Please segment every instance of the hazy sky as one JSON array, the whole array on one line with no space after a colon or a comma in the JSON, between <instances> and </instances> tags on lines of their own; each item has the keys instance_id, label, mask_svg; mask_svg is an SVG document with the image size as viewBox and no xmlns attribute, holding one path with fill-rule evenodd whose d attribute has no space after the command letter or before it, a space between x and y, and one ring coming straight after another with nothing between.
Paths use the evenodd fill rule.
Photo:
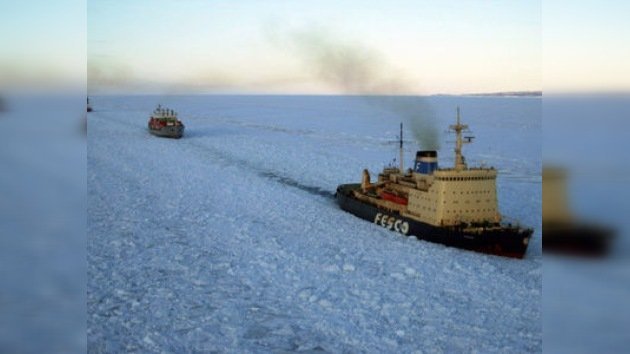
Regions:
<instances>
[{"instance_id":1,"label":"hazy sky","mask_svg":"<svg viewBox=\"0 0 630 354\"><path fill-rule=\"evenodd\" d=\"M593 40L592 26L601 26L596 35L605 35L608 24L622 24L630 6L621 4L611 17L598 16L603 2L584 1L578 7L573 0L524 0L502 1L476 0L331 0L305 1L257 0L212 1L208 0L89 0L87 6L87 27L88 87L91 92L126 91L253 93L322 93L381 92L427 94L485 92L519 90L540 90L544 87L555 88L579 84L576 74L580 62L597 57L597 53L579 44L585 40L599 50L610 50L620 43L618 36L606 42ZM604 70L604 57L595 65L613 79L619 79L609 70ZM628 59L627 53L612 59L620 63Z\"/></svg>"},{"instance_id":2,"label":"hazy sky","mask_svg":"<svg viewBox=\"0 0 630 354\"><path fill-rule=\"evenodd\" d=\"M630 0L543 0L543 87L545 92L560 91L630 91Z\"/></svg>"},{"instance_id":3,"label":"hazy sky","mask_svg":"<svg viewBox=\"0 0 630 354\"><path fill-rule=\"evenodd\" d=\"M152 88L225 92L288 93L334 93L346 90L322 77L325 68L313 63L317 50L302 48L301 38L315 38L330 53L359 56L351 59L369 63L371 75L378 75L380 80L401 80L405 82L405 90L414 93L446 93L541 89L541 6L539 1L452 1L448 0L430 1L407 0L292 1L238 0L234 1L166 0L106 1L90 0L88 4L88 74L90 78L90 91L109 87L139 90ZM347 53L357 51L360 55Z\"/></svg>"},{"instance_id":4,"label":"hazy sky","mask_svg":"<svg viewBox=\"0 0 630 354\"><path fill-rule=\"evenodd\" d=\"M81 87L85 86L86 50L86 0L33 0L15 1L5 0L0 2L0 91L6 87L13 88L19 84L41 86L45 83L56 87L60 84L72 83Z\"/></svg>"}]
</instances>

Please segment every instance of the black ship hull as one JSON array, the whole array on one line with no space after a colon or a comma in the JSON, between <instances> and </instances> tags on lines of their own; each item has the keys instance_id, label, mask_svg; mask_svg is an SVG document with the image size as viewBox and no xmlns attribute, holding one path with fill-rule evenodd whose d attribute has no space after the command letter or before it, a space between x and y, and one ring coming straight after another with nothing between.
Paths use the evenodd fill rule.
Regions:
<instances>
[{"instance_id":1,"label":"black ship hull","mask_svg":"<svg viewBox=\"0 0 630 354\"><path fill-rule=\"evenodd\" d=\"M336 198L338 203L342 209L356 216L390 230L409 236L414 236L420 239L449 246L480 252L516 258L523 258L533 231L532 229L525 229L510 225L505 225L483 228L475 232L465 231L463 227L439 227L424 223L401 215L397 212L383 209L355 198L353 191L360 188L360 184L344 184L337 187Z\"/></svg>"},{"instance_id":2,"label":"black ship hull","mask_svg":"<svg viewBox=\"0 0 630 354\"><path fill-rule=\"evenodd\" d=\"M543 224L543 252L590 257L601 257L605 256L609 253L614 237L614 231L608 228L597 225L569 222L558 222L552 223L548 222Z\"/></svg>"}]
</instances>

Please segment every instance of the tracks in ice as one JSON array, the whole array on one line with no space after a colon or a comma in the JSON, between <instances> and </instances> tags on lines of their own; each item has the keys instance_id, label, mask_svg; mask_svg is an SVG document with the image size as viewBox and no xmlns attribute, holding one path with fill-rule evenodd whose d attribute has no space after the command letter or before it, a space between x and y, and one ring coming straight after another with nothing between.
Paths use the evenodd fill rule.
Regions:
<instances>
[{"instance_id":1,"label":"tracks in ice","mask_svg":"<svg viewBox=\"0 0 630 354\"><path fill-rule=\"evenodd\" d=\"M265 169L261 167L253 161L241 159L222 151L212 147L195 142L188 142L189 145L201 150L211 153L215 159L229 166L237 166L242 168L245 170L253 171L256 175L281 184L290 187L304 191L313 195L323 197L332 200L334 197L334 193L326 189L320 187L302 183L291 177L282 174L276 171Z\"/></svg>"},{"instance_id":2,"label":"tracks in ice","mask_svg":"<svg viewBox=\"0 0 630 354\"><path fill-rule=\"evenodd\" d=\"M201 144L193 138L187 137L179 141L184 145L187 145L211 154L218 161L222 162L226 165L240 167L246 170L253 171L259 176L268 179L286 186L298 189L314 195L333 200L334 196L334 192L321 187L305 184L295 179L272 170L266 169L260 166L254 161L241 159L229 154L226 152L207 145ZM294 131L287 129L269 126L259 125L251 125L256 129L262 129L291 134L302 134L313 133L309 131ZM128 127L137 127L129 122L108 117L109 120ZM248 125L239 121L229 121L233 124Z\"/></svg>"},{"instance_id":3,"label":"tracks in ice","mask_svg":"<svg viewBox=\"0 0 630 354\"><path fill-rule=\"evenodd\" d=\"M268 178L282 184L286 186L293 187L307 192L314 195L318 195L327 198L334 198L334 194L328 190L323 189L315 186L311 186L303 184L289 177L280 175L270 171L260 171L259 175L263 177Z\"/></svg>"}]
</instances>

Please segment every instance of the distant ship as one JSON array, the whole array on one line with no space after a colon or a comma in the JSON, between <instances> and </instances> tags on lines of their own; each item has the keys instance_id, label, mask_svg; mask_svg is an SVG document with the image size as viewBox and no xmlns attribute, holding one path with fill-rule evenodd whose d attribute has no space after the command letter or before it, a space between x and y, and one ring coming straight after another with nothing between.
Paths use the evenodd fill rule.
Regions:
<instances>
[{"instance_id":1,"label":"distant ship","mask_svg":"<svg viewBox=\"0 0 630 354\"><path fill-rule=\"evenodd\" d=\"M362 183L338 185L336 199L342 209L377 225L407 236L415 236L420 239L465 249L504 256L522 258L526 251L534 229L506 222L499 212L496 187L497 170L492 167L468 167L462 154L463 144L472 142L473 137L462 137L462 132L469 127L461 123L458 107L456 124L449 126L456 133L455 164L451 168L438 168L437 151L430 150L417 152L413 168L405 171L403 167L403 154L402 123L400 129L400 167L386 167L379 175L376 183L371 183L369 171L363 170Z\"/></svg>"},{"instance_id":2,"label":"distant ship","mask_svg":"<svg viewBox=\"0 0 630 354\"><path fill-rule=\"evenodd\" d=\"M163 137L174 138L178 139L182 137L184 132L185 126L177 117L177 113L172 110L163 108L159 105L153 112L148 122L148 126L149 132L157 136Z\"/></svg>"},{"instance_id":3,"label":"distant ship","mask_svg":"<svg viewBox=\"0 0 630 354\"><path fill-rule=\"evenodd\" d=\"M89 97L87 97L87 112L92 112L93 109L92 109L89 99Z\"/></svg>"}]
</instances>

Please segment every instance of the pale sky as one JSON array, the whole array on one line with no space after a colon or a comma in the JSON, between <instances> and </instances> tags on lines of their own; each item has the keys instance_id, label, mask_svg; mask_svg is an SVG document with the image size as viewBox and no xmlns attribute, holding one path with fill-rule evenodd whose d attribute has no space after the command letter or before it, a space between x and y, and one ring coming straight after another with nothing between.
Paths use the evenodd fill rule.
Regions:
<instances>
[{"instance_id":1,"label":"pale sky","mask_svg":"<svg viewBox=\"0 0 630 354\"><path fill-rule=\"evenodd\" d=\"M543 0L543 87L545 92L564 91L619 91L630 92L630 0Z\"/></svg>"},{"instance_id":2,"label":"pale sky","mask_svg":"<svg viewBox=\"0 0 630 354\"><path fill-rule=\"evenodd\" d=\"M211 93L362 93L427 94L535 90L553 91L605 89L630 89L630 21L630 1L602 0L504 0L333 0L293 1L268 0L66 0L0 1L0 49L0 86L28 78L35 83L66 81L85 85L87 67L90 93L108 92Z\"/></svg>"},{"instance_id":3,"label":"pale sky","mask_svg":"<svg viewBox=\"0 0 630 354\"><path fill-rule=\"evenodd\" d=\"M70 84L84 88L85 84L86 53L87 43L86 20L86 0L37 0L9 1L0 1L0 91L22 85L39 87L46 85L56 88L60 85Z\"/></svg>"},{"instance_id":4,"label":"pale sky","mask_svg":"<svg viewBox=\"0 0 630 354\"><path fill-rule=\"evenodd\" d=\"M516 90L540 90L542 69L541 6L539 1L488 1L348 0L293 1L267 0L205 1L197 0L151 0L119 1L89 0L88 5L88 61L89 89L96 91L109 87L140 91L157 87L162 90L249 93L346 93L336 82L326 81L321 65L313 63L311 56L319 54L302 50L301 38L313 34L324 41L329 53L337 53L337 46L345 53L356 49L364 54L346 60L368 61L376 81L399 80L404 83L404 92L420 94L482 92Z\"/></svg>"}]
</instances>

